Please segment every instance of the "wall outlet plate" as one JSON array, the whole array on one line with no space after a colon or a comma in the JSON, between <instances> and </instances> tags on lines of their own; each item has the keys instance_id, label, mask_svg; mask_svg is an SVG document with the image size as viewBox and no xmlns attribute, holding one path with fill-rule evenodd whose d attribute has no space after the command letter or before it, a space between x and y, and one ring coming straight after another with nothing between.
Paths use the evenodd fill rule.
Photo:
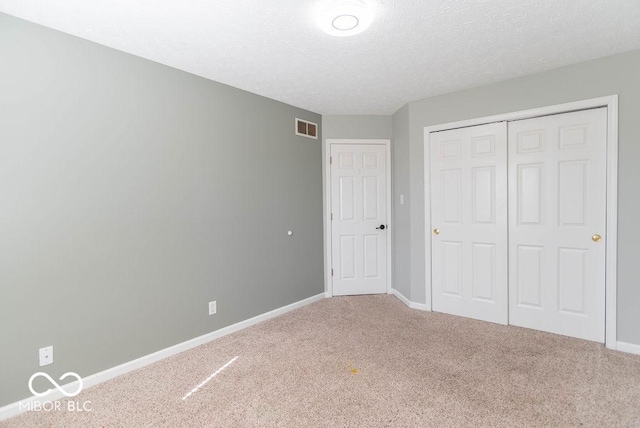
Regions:
<instances>
[{"instance_id":1,"label":"wall outlet plate","mask_svg":"<svg viewBox=\"0 0 640 428\"><path fill-rule=\"evenodd\" d=\"M217 310L217 305L216 301L213 301L209 302L209 315L211 315L216 314Z\"/></svg>"},{"instance_id":2,"label":"wall outlet plate","mask_svg":"<svg viewBox=\"0 0 640 428\"><path fill-rule=\"evenodd\" d=\"M39 351L39 365L42 366L48 365L53 363L53 346L47 346L49 347L40 348Z\"/></svg>"}]
</instances>

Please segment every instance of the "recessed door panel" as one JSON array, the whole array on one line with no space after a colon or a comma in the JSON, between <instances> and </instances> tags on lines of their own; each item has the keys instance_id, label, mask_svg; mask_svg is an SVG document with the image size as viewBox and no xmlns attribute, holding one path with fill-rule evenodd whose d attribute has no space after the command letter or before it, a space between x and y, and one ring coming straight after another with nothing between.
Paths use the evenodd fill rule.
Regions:
<instances>
[{"instance_id":1,"label":"recessed door panel","mask_svg":"<svg viewBox=\"0 0 640 428\"><path fill-rule=\"evenodd\" d=\"M444 241L441 243L442 251L442 293L453 296L462 297L462 242L456 242Z\"/></svg>"},{"instance_id":2,"label":"recessed door panel","mask_svg":"<svg viewBox=\"0 0 640 428\"><path fill-rule=\"evenodd\" d=\"M362 165L363 169L376 169L380 167L379 162L379 154L377 153L363 153L362 156Z\"/></svg>"},{"instance_id":3,"label":"recessed door panel","mask_svg":"<svg viewBox=\"0 0 640 428\"><path fill-rule=\"evenodd\" d=\"M495 145L496 139L494 135L490 135L486 136L480 136L471 138L471 143L472 157L480 157L495 156Z\"/></svg>"},{"instance_id":4,"label":"recessed door panel","mask_svg":"<svg viewBox=\"0 0 640 428\"><path fill-rule=\"evenodd\" d=\"M587 249L563 248L559 248L558 253L558 291L559 295L558 304L558 310L568 314L587 315L586 310L587 272Z\"/></svg>"},{"instance_id":5,"label":"recessed door panel","mask_svg":"<svg viewBox=\"0 0 640 428\"><path fill-rule=\"evenodd\" d=\"M525 306L537 308L541 308L542 297L543 259L543 247L535 246L520 245L517 249L517 264L516 268L517 274L517 302L519 306Z\"/></svg>"},{"instance_id":6,"label":"recessed door panel","mask_svg":"<svg viewBox=\"0 0 640 428\"><path fill-rule=\"evenodd\" d=\"M443 213L442 217L444 222L449 223L460 223L461 219L461 187L462 171L458 169L450 170L442 171L442 207Z\"/></svg>"},{"instance_id":7,"label":"recessed door panel","mask_svg":"<svg viewBox=\"0 0 640 428\"><path fill-rule=\"evenodd\" d=\"M339 249L340 257L340 275L341 279L356 279L356 269L355 265L356 261L356 243L355 245L356 237L352 235L342 235L340 238L340 245Z\"/></svg>"},{"instance_id":8,"label":"recessed door panel","mask_svg":"<svg viewBox=\"0 0 640 428\"><path fill-rule=\"evenodd\" d=\"M440 149L439 159L443 160L456 160L460 159L461 153L461 148L462 140L450 140L448 141L444 141L439 143Z\"/></svg>"},{"instance_id":9,"label":"recessed door panel","mask_svg":"<svg viewBox=\"0 0 640 428\"><path fill-rule=\"evenodd\" d=\"M491 166L489 167L480 167L472 169L472 205L473 209L472 213L473 217L472 222L475 224L495 224L495 167Z\"/></svg>"},{"instance_id":10,"label":"recessed door panel","mask_svg":"<svg viewBox=\"0 0 640 428\"><path fill-rule=\"evenodd\" d=\"M338 161L338 167L341 169L349 169L354 168L354 153L349 151L347 152L338 153L337 157Z\"/></svg>"},{"instance_id":11,"label":"recessed door panel","mask_svg":"<svg viewBox=\"0 0 640 428\"><path fill-rule=\"evenodd\" d=\"M572 149L586 148L588 140L588 124L580 124L578 125L565 126L559 128L559 147L561 150Z\"/></svg>"},{"instance_id":12,"label":"recessed door panel","mask_svg":"<svg viewBox=\"0 0 640 428\"><path fill-rule=\"evenodd\" d=\"M558 163L558 210L559 226L585 226L587 218L587 205L588 185L587 181L588 173L588 160L577 160L575 161L562 161Z\"/></svg>"},{"instance_id":13,"label":"recessed door panel","mask_svg":"<svg viewBox=\"0 0 640 428\"><path fill-rule=\"evenodd\" d=\"M380 257L379 253L380 245L380 237L377 233L373 235L364 235L364 278L379 278L379 271L378 262Z\"/></svg>"},{"instance_id":14,"label":"recessed door panel","mask_svg":"<svg viewBox=\"0 0 640 428\"><path fill-rule=\"evenodd\" d=\"M355 180L354 177L339 177L339 206L340 220L344 221L349 220L355 220L355 193L354 184Z\"/></svg>"},{"instance_id":15,"label":"recessed door panel","mask_svg":"<svg viewBox=\"0 0 640 428\"><path fill-rule=\"evenodd\" d=\"M545 150L545 130L530 130L530 131L515 133L515 139L513 135L510 134L509 141L516 141L516 152L519 154L524 154L539 153Z\"/></svg>"},{"instance_id":16,"label":"recessed door panel","mask_svg":"<svg viewBox=\"0 0 640 428\"><path fill-rule=\"evenodd\" d=\"M540 163L535 164L528 164L518 165L517 170L517 195L512 195L517 198L518 202L517 212L520 225L542 225L543 214L544 174L544 165Z\"/></svg>"},{"instance_id":17,"label":"recessed door panel","mask_svg":"<svg viewBox=\"0 0 640 428\"><path fill-rule=\"evenodd\" d=\"M495 303L496 287L496 263L495 256L496 244L478 243L472 243L472 254L473 270L472 274L473 288L473 293L472 298L488 302Z\"/></svg>"},{"instance_id":18,"label":"recessed door panel","mask_svg":"<svg viewBox=\"0 0 640 428\"><path fill-rule=\"evenodd\" d=\"M379 196L379 177L363 177L364 209L364 220L375 220L379 219L379 207L380 203ZM386 195L382 196L386 198Z\"/></svg>"}]
</instances>

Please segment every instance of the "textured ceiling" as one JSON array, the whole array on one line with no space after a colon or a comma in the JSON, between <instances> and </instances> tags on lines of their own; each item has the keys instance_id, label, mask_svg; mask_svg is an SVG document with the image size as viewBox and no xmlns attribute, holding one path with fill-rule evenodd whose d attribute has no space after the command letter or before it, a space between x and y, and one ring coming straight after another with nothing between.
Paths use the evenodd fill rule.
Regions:
<instances>
[{"instance_id":1,"label":"textured ceiling","mask_svg":"<svg viewBox=\"0 0 640 428\"><path fill-rule=\"evenodd\" d=\"M323 114L391 114L410 101L640 48L640 0L377 0L378 13L370 29L359 35L347 38L336 38L323 34L315 24L313 16L316 0L0 0L0 11L239 88Z\"/></svg>"}]
</instances>

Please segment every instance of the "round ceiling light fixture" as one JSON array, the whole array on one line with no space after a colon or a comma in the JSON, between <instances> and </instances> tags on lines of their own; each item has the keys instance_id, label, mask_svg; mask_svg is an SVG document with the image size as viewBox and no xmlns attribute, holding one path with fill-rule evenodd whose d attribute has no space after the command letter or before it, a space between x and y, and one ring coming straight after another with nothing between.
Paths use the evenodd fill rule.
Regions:
<instances>
[{"instance_id":1,"label":"round ceiling light fixture","mask_svg":"<svg viewBox=\"0 0 640 428\"><path fill-rule=\"evenodd\" d=\"M362 0L330 0L323 3L319 9L319 13L318 24L323 31L333 36L351 36L363 32L371 25L374 14L374 5L370 2Z\"/></svg>"}]
</instances>

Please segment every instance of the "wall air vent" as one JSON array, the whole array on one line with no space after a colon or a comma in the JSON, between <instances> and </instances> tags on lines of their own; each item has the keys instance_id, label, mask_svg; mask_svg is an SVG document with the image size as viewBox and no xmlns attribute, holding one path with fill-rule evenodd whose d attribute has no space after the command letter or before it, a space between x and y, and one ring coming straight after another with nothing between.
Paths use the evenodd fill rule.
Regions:
<instances>
[{"instance_id":1,"label":"wall air vent","mask_svg":"<svg viewBox=\"0 0 640 428\"><path fill-rule=\"evenodd\" d=\"M295 121L295 131L296 135L303 136L309 138L318 139L318 134L317 132L318 128L316 123L310 122L296 118Z\"/></svg>"}]
</instances>

